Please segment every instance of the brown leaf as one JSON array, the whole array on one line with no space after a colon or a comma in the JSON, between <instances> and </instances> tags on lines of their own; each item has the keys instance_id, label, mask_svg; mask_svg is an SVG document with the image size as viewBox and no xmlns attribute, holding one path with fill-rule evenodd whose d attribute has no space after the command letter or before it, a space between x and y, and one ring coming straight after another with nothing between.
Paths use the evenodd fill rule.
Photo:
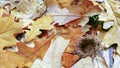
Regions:
<instances>
[{"instance_id":1,"label":"brown leaf","mask_svg":"<svg viewBox=\"0 0 120 68\"><path fill-rule=\"evenodd\" d=\"M82 13L82 15L88 13L92 11L93 12L100 12L101 10L101 8L97 5L98 4L94 2L89 0L54 0L56 4L57 4L62 8L68 8L69 10L70 11L74 13L79 14L81 15Z\"/></svg>"},{"instance_id":2,"label":"brown leaf","mask_svg":"<svg viewBox=\"0 0 120 68\"><path fill-rule=\"evenodd\" d=\"M54 1L52 0L45 0L45 1L47 5L47 6L51 6L52 5Z\"/></svg>"},{"instance_id":3,"label":"brown leaf","mask_svg":"<svg viewBox=\"0 0 120 68\"><path fill-rule=\"evenodd\" d=\"M51 37L49 38L44 37L44 38L37 40L34 41L35 47L33 48L27 47L25 43L21 42L17 43L17 44L19 51L17 52L18 54L23 56L31 60L34 60L39 57L40 58L42 59L44 56L46 52L49 47L51 41Z\"/></svg>"},{"instance_id":4,"label":"brown leaf","mask_svg":"<svg viewBox=\"0 0 120 68\"><path fill-rule=\"evenodd\" d=\"M63 59L62 63L65 68L70 68L79 58L79 56L70 54L68 53L63 53L62 61Z\"/></svg>"},{"instance_id":5,"label":"brown leaf","mask_svg":"<svg viewBox=\"0 0 120 68\"><path fill-rule=\"evenodd\" d=\"M57 31L62 34L59 35L67 39L70 39L70 42L68 46L65 51L65 52L69 52L70 53L74 51L74 47L73 46L78 43L79 43L79 39L83 36L84 33L80 30L82 30L81 26L73 27L69 26L71 27L67 27L61 26L62 27L57 27Z\"/></svg>"},{"instance_id":6,"label":"brown leaf","mask_svg":"<svg viewBox=\"0 0 120 68\"><path fill-rule=\"evenodd\" d=\"M78 26L79 22L80 24L81 18L78 18L78 19L71 21L64 25L67 27L68 26L74 26L74 27Z\"/></svg>"},{"instance_id":7,"label":"brown leaf","mask_svg":"<svg viewBox=\"0 0 120 68\"><path fill-rule=\"evenodd\" d=\"M72 38L80 36L80 38L83 34L84 33L80 30L82 30L81 26L74 27L70 26L71 27L62 26L58 26L56 27L57 29L57 33L60 33L60 35L67 39L72 39Z\"/></svg>"}]
</instances>

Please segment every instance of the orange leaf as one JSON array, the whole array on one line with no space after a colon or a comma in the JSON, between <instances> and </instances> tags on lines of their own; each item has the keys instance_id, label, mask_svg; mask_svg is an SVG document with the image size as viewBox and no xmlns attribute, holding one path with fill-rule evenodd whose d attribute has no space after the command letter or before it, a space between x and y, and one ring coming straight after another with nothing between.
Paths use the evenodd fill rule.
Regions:
<instances>
[{"instance_id":1,"label":"orange leaf","mask_svg":"<svg viewBox=\"0 0 120 68\"><path fill-rule=\"evenodd\" d=\"M79 56L70 54L68 53L63 53L62 61L63 59L62 63L65 68L70 68L79 58Z\"/></svg>"},{"instance_id":2,"label":"orange leaf","mask_svg":"<svg viewBox=\"0 0 120 68\"><path fill-rule=\"evenodd\" d=\"M53 4L53 0L45 0L45 1L47 5L47 6L51 6Z\"/></svg>"},{"instance_id":3,"label":"orange leaf","mask_svg":"<svg viewBox=\"0 0 120 68\"><path fill-rule=\"evenodd\" d=\"M70 11L74 13L79 14L81 15L82 13L82 15L88 13L92 11L93 12L100 12L101 10L101 9L98 5L97 3L96 5L96 3L89 0L54 0L56 4L57 4L62 8L68 8L69 10ZM96 11L93 11L94 10Z\"/></svg>"},{"instance_id":4,"label":"orange leaf","mask_svg":"<svg viewBox=\"0 0 120 68\"><path fill-rule=\"evenodd\" d=\"M43 39L36 40L34 41L35 47L33 48L26 46L26 44L22 42L18 42L17 44L19 51L17 53L31 60L34 60L39 57L42 59L44 56L46 52L49 47L51 41L51 37L47 39L46 37L41 38Z\"/></svg>"},{"instance_id":5,"label":"orange leaf","mask_svg":"<svg viewBox=\"0 0 120 68\"><path fill-rule=\"evenodd\" d=\"M62 27L57 27L57 32L58 32L62 33L59 35L67 39L70 39L70 42L65 52L69 52L70 53L74 51L74 47L73 47L77 42L78 44L81 37L82 37L84 33L83 34L81 26L73 27L69 26L71 27L67 27L61 26Z\"/></svg>"}]
</instances>

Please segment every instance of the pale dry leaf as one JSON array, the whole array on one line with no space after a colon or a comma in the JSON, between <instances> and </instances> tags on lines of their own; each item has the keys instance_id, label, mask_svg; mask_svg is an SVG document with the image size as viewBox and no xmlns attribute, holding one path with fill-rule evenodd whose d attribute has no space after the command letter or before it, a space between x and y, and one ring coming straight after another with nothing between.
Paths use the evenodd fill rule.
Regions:
<instances>
[{"instance_id":1,"label":"pale dry leaf","mask_svg":"<svg viewBox=\"0 0 120 68\"><path fill-rule=\"evenodd\" d=\"M44 1L42 0L24 0L20 1L20 2L16 7L16 8L18 12L16 13L16 17L20 19L24 19L26 18L29 19L27 18L32 19L42 16L40 15L43 14L46 10L47 7ZM23 7L24 7L24 8L23 9Z\"/></svg>"},{"instance_id":2,"label":"pale dry leaf","mask_svg":"<svg viewBox=\"0 0 120 68\"><path fill-rule=\"evenodd\" d=\"M117 45L118 45L116 49L116 51L120 56L120 25L117 31L117 36L116 41L117 39Z\"/></svg>"},{"instance_id":3,"label":"pale dry leaf","mask_svg":"<svg viewBox=\"0 0 120 68\"><path fill-rule=\"evenodd\" d=\"M114 13L116 17L117 21L117 24L118 22L120 26L120 1L112 0L108 0Z\"/></svg>"},{"instance_id":4,"label":"pale dry leaf","mask_svg":"<svg viewBox=\"0 0 120 68\"><path fill-rule=\"evenodd\" d=\"M116 40L117 36L118 22L116 17L108 1L106 0L104 0L104 4L105 8L107 11L107 12L103 14L107 16L101 16L104 18L103 21L108 21L112 20L114 23L114 24L110 30L106 32L100 32L100 35L99 36L103 43L104 43L105 47L108 47L114 43L118 43L117 42Z\"/></svg>"},{"instance_id":5,"label":"pale dry leaf","mask_svg":"<svg viewBox=\"0 0 120 68\"><path fill-rule=\"evenodd\" d=\"M63 25L73 20L80 18L80 16L69 12L69 10L65 8L62 8L62 9L57 6L58 5L53 4L52 5L48 7L47 11L49 12L52 17L53 15L54 21L53 25L54 24L58 24L57 23L60 25Z\"/></svg>"},{"instance_id":6,"label":"pale dry leaf","mask_svg":"<svg viewBox=\"0 0 120 68\"><path fill-rule=\"evenodd\" d=\"M42 17L42 18L36 20L38 21L34 21L32 24L32 26L28 27L31 29L27 31L26 30L25 38L25 42L28 42L34 39L39 35L41 34L41 33L40 29L45 30L50 30L54 27L53 26L51 23L53 22L53 18L48 14L47 15Z\"/></svg>"},{"instance_id":7,"label":"pale dry leaf","mask_svg":"<svg viewBox=\"0 0 120 68\"><path fill-rule=\"evenodd\" d=\"M75 64L70 68L94 68L94 65L91 57L88 57L81 59Z\"/></svg>"},{"instance_id":8,"label":"pale dry leaf","mask_svg":"<svg viewBox=\"0 0 120 68\"><path fill-rule=\"evenodd\" d=\"M112 68L120 68L120 56L118 55L114 55L113 58L114 58L114 62Z\"/></svg>"},{"instance_id":9,"label":"pale dry leaf","mask_svg":"<svg viewBox=\"0 0 120 68\"><path fill-rule=\"evenodd\" d=\"M58 37L55 39L56 40L52 42L45 55L42 61L42 67L45 68L61 68L62 67L61 63L62 61L61 56L62 58L62 54L67 46L69 42L69 40L67 40L62 37Z\"/></svg>"},{"instance_id":10,"label":"pale dry leaf","mask_svg":"<svg viewBox=\"0 0 120 68\"><path fill-rule=\"evenodd\" d=\"M22 31L22 23L20 23L14 22L14 18L11 14L9 17L4 17L0 16L0 25L1 23L0 28L0 44L1 42L0 46L0 50L1 50L6 46L14 46L17 42L17 41L14 35Z\"/></svg>"},{"instance_id":11,"label":"pale dry leaf","mask_svg":"<svg viewBox=\"0 0 120 68\"><path fill-rule=\"evenodd\" d=\"M41 61L43 60L39 59L36 59L32 65L31 68L43 68L42 65Z\"/></svg>"},{"instance_id":12,"label":"pale dry leaf","mask_svg":"<svg viewBox=\"0 0 120 68\"><path fill-rule=\"evenodd\" d=\"M15 12L15 16L20 19L29 19L27 18L32 19L34 19L41 16L46 10L47 7L44 1L42 0L1 0L0 3L1 6L4 7L9 4L10 4L10 5L9 9L10 7L9 11L12 11L13 8L16 8L18 10Z\"/></svg>"},{"instance_id":13,"label":"pale dry leaf","mask_svg":"<svg viewBox=\"0 0 120 68\"><path fill-rule=\"evenodd\" d=\"M93 62L95 66L94 68L109 68L109 67L106 63L105 59L103 57L97 56L94 58L94 62Z\"/></svg>"},{"instance_id":14,"label":"pale dry leaf","mask_svg":"<svg viewBox=\"0 0 120 68\"><path fill-rule=\"evenodd\" d=\"M7 5L5 4L10 4L11 5L10 9L12 9L16 7L20 2L21 1L23 0L1 0L0 2L0 6L2 6L3 7Z\"/></svg>"}]
</instances>

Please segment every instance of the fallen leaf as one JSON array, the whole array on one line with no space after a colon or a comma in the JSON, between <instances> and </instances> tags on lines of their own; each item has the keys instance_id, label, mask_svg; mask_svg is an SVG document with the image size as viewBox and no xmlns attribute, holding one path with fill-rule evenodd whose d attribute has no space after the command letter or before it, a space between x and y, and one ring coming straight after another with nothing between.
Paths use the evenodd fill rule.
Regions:
<instances>
[{"instance_id":1,"label":"fallen leaf","mask_svg":"<svg viewBox=\"0 0 120 68\"><path fill-rule=\"evenodd\" d=\"M44 1L42 0L22 0L24 1L20 0L22 1L20 2L19 3L16 7L17 10L16 17L20 19L26 19L24 18L29 19L34 19L41 16L46 10L47 7ZM24 8L23 9L23 7L24 7Z\"/></svg>"},{"instance_id":2,"label":"fallen leaf","mask_svg":"<svg viewBox=\"0 0 120 68\"><path fill-rule=\"evenodd\" d=\"M107 0L109 1L109 5L110 4L115 16L116 16L117 21L119 24L120 26L120 1L112 0Z\"/></svg>"},{"instance_id":3,"label":"fallen leaf","mask_svg":"<svg viewBox=\"0 0 120 68\"><path fill-rule=\"evenodd\" d=\"M6 46L14 46L17 42L17 41L14 35L22 31L22 23L18 23L14 22L14 18L11 14L9 17L4 17L0 16L0 25L1 23L0 28L0 44L1 42L0 46L0 50L1 50Z\"/></svg>"},{"instance_id":4,"label":"fallen leaf","mask_svg":"<svg viewBox=\"0 0 120 68\"><path fill-rule=\"evenodd\" d=\"M79 26L79 25L83 27L88 23L89 19L87 16L82 16L82 17L71 21L64 25L66 26L69 27L67 26L71 26L75 27Z\"/></svg>"},{"instance_id":5,"label":"fallen leaf","mask_svg":"<svg viewBox=\"0 0 120 68\"><path fill-rule=\"evenodd\" d=\"M115 55L113 56L114 62L112 68L120 68L120 64L119 66L120 60L120 56L119 55Z\"/></svg>"},{"instance_id":6,"label":"fallen leaf","mask_svg":"<svg viewBox=\"0 0 120 68\"><path fill-rule=\"evenodd\" d=\"M11 52L7 51L6 52L0 51L0 68L18 68L16 67L21 68L22 68L26 66L26 67L30 67L32 63L32 62L25 58L16 54L16 53Z\"/></svg>"},{"instance_id":7,"label":"fallen leaf","mask_svg":"<svg viewBox=\"0 0 120 68\"><path fill-rule=\"evenodd\" d=\"M43 38L39 40L36 40L34 41L35 47L33 48L26 46L26 44L22 42L18 42L17 45L17 46L19 50L17 53L17 54L22 55L22 56L31 60L34 60L39 57L39 58L43 59L44 56L47 51L48 47L49 48L51 40L51 37L47 39L46 37Z\"/></svg>"},{"instance_id":8,"label":"fallen leaf","mask_svg":"<svg viewBox=\"0 0 120 68\"><path fill-rule=\"evenodd\" d=\"M101 9L98 4L90 0L54 0L56 4L60 6L61 8L65 8L69 9L69 11L73 12L73 13L81 15L85 14L90 15L88 14L92 15L90 14L96 14L102 11L101 10Z\"/></svg>"},{"instance_id":9,"label":"fallen leaf","mask_svg":"<svg viewBox=\"0 0 120 68\"><path fill-rule=\"evenodd\" d=\"M84 58L80 60L74 65L70 68L94 68L94 65L91 57L87 57L85 58Z\"/></svg>"},{"instance_id":10,"label":"fallen leaf","mask_svg":"<svg viewBox=\"0 0 120 68\"><path fill-rule=\"evenodd\" d=\"M53 5L49 6L47 10L54 19L54 21L53 25L58 23L59 25L63 25L73 20L80 18L80 16L69 12L69 10L65 8L62 8L62 9L57 6L58 5L52 4Z\"/></svg>"},{"instance_id":11,"label":"fallen leaf","mask_svg":"<svg viewBox=\"0 0 120 68\"><path fill-rule=\"evenodd\" d=\"M51 6L52 5L54 1L52 0L45 0L45 1L47 5L47 6Z\"/></svg>"},{"instance_id":12,"label":"fallen leaf","mask_svg":"<svg viewBox=\"0 0 120 68\"><path fill-rule=\"evenodd\" d=\"M63 53L62 58L62 65L66 68L70 68L73 64L74 66L75 62L79 59L79 56L78 55L74 55L67 53Z\"/></svg>"},{"instance_id":13,"label":"fallen leaf","mask_svg":"<svg viewBox=\"0 0 120 68\"><path fill-rule=\"evenodd\" d=\"M63 26L58 26L60 27L56 27L57 31L57 33L60 33L60 37L61 36L67 39L70 39L70 42L65 51L66 52L71 53L75 50L74 45L77 45L75 44L79 43L79 41L84 34L82 31L82 30L81 26L74 27L72 26L67 27Z\"/></svg>"},{"instance_id":14,"label":"fallen leaf","mask_svg":"<svg viewBox=\"0 0 120 68\"><path fill-rule=\"evenodd\" d=\"M29 27L31 29L27 31L26 30L25 38L25 42L28 42L34 39L39 35L41 34L41 33L40 29L45 30L51 30L53 27L51 23L53 22L53 18L48 14L45 16L44 16L31 24L33 25Z\"/></svg>"},{"instance_id":15,"label":"fallen leaf","mask_svg":"<svg viewBox=\"0 0 120 68\"><path fill-rule=\"evenodd\" d=\"M109 67L106 62L104 58L99 56L98 56L94 58L94 62L93 62L95 67L93 68L109 68Z\"/></svg>"},{"instance_id":16,"label":"fallen leaf","mask_svg":"<svg viewBox=\"0 0 120 68\"><path fill-rule=\"evenodd\" d=\"M14 13L17 18L22 19L34 19L41 16L46 10L47 7L44 1L42 0L2 0L1 2L0 0L0 4L3 8L4 7L9 4L10 6L9 12L10 11L12 11L12 9L15 9L13 8L17 9L15 13Z\"/></svg>"},{"instance_id":17,"label":"fallen leaf","mask_svg":"<svg viewBox=\"0 0 120 68\"><path fill-rule=\"evenodd\" d=\"M117 43L117 40L115 39L119 38L117 36L118 32L117 34L118 26L118 21L112 8L111 7L110 2L109 4L109 0L104 0L104 3L103 3L105 7L106 11L107 10L106 14L105 12L103 16L100 16L104 18L101 20L106 21L110 21L111 19L114 23L113 27L108 31L106 32L100 32L99 37L102 41L103 42L105 47L107 47L107 48L111 46L112 44ZM105 15L105 16L104 17L104 15Z\"/></svg>"},{"instance_id":18,"label":"fallen leaf","mask_svg":"<svg viewBox=\"0 0 120 68\"><path fill-rule=\"evenodd\" d=\"M31 68L43 68L42 65L43 65L41 61L43 60L40 59L36 59L32 65Z\"/></svg>"},{"instance_id":19,"label":"fallen leaf","mask_svg":"<svg viewBox=\"0 0 120 68\"><path fill-rule=\"evenodd\" d=\"M61 62L62 64L62 54L67 46L69 42L69 40L66 40L62 37L58 36L56 39L51 42L50 46L47 51L43 59L44 60L40 60L40 66L43 68L61 68L62 67Z\"/></svg>"},{"instance_id":20,"label":"fallen leaf","mask_svg":"<svg viewBox=\"0 0 120 68\"><path fill-rule=\"evenodd\" d=\"M118 45L116 49L116 51L120 56L120 27L119 25L117 32L117 40L116 38L117 42L117 46Z\"/></svg>"}]
</instances>

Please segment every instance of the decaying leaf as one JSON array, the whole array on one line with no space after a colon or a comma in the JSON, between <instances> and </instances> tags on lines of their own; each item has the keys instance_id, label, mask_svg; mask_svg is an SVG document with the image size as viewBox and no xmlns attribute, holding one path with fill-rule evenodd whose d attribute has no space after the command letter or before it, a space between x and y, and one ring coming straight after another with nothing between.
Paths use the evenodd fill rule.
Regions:
<instances>
[{"instance_id":1,"label":"decaying leaf","mask_svg":"<svg viewBox=\"0 0 120 68\"><path fill-rule=\"evenodd\" d=\"M22 68L26 66L26 67L30 67L32 63L32 62L25 58L16 54L16 53L11 52L7 51L6 52L0 51L0 68Z\"/></svg>"},{"instance_id":2,"label":"decaying leaf","mask_svg":"<svg viewBox=\"0 0 120 68\"><path fill-rule=\"evenodd\" d=\"M45 30L49 30L53 28L52 24L51 23L53 22L53 18L48 14L45 16L44 16L36 21L32 23L32 26L30 26L30 30L26 31L25 38L25 42L28 42L34 39L40 34L41 34L41 33L40 29Z\"/></svg>"},{"instance_id":3,"label":"decaying leaf","mask_svg":"<svg viewBox=\"0 0 120 68\"><path fill-rule=\"evenodd\" d=\"M14 22L14 18L11 14L9 17L4 17L0 16L0 50L4 49L3 48L3 47L8 46L14 46L17 42L17 40L16 40L14 35L22 31L22 23L20 23Z\"/></svg>"}]
</instances>

